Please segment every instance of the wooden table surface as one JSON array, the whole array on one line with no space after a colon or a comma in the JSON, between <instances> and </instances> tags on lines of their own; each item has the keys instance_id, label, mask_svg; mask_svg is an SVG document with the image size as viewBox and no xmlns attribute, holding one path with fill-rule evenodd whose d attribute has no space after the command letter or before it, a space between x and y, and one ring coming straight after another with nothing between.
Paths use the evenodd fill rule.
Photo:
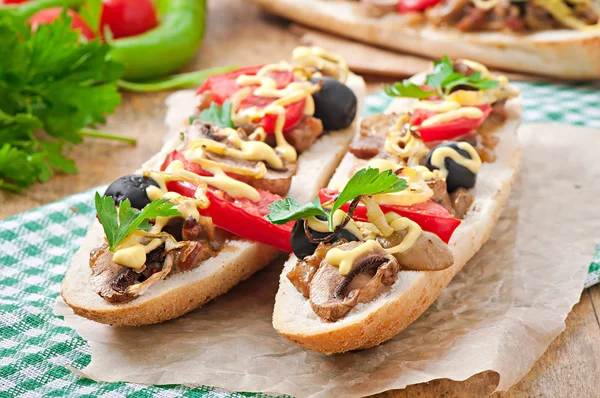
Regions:
<instances>
[{"instance_id":1,"label":"wooden table surface","mask_svg":"<svg viewBox=\"0 0 600 398\"><path fill-rule=\"evenodd\" d=\"M0 192L0 219L10 216L111 181L134 170L160 148L165 128L163 124L165 109L163 102L169 92L144 94L123 93L123 103L109 119L103 130L138 138L137 146L90 139L72 149L71 156L77 161L79 175L56 175L49 183L35 185L19 195ZM600 388L596 386L600 364L600 284L583 292L580 303L576 305L566 321L566 329L550 346L526 377L508 391L495 395L505 397L600 397ZM236 64L247 65L288 58L293 48L299 44L299 37L291 32L286 22L262 13L242 0L212 0L209 6L208 27L204 44L194 62L187 69L192 70L221 65ZM386 397L476 397L489 395L495 388L498 378L496 373L486 372L461 382L443 379L381 394ZM380 89L381 81L371 78L368 82L369 92Z\"/></svg>"}]
</instances>

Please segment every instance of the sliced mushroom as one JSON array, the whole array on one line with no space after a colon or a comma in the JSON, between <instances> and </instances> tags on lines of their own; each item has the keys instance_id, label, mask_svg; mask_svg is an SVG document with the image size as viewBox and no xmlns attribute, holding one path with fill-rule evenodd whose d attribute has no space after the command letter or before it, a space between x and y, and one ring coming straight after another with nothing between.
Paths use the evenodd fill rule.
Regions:
<instances>
[{"instance_id":1,"label":"sliced mushroom","mask_svg":"<svg viewBox=\"0 0 600 398\"><path fill-rule=\"evenodd\" d=\"M401 267L412 270L425 271L436 271L445 269L453 265L454 261L452 253L446 244L436 235L430 232L423 231L420 236L412 247L403 253L399 253L394 255ZM390 236L386 238L381 237L376 240L385 248L396 246L402 242L406 233L405 231L396 231Z\"/></svg>"},{"instance_id":2,"label":"sliced mushroom","mask_svg":"<svg viewBox=\"0 0 600 398\"><path fill-rule=\"evenodd\" d=\"M395 257L382 249L378 248L357 258L352 265L351 271L345 276L340 275L338 268L331 265L326 260L322 261L310 284L309 291L309 301L314 312L324 320L333 322L342 318L359 303L369 302L379 295L385 287L394 284L399 270L399 265ZM365 242L350 242L339 246L339 249L349 251Z\"/></svg>"}]
</instances>

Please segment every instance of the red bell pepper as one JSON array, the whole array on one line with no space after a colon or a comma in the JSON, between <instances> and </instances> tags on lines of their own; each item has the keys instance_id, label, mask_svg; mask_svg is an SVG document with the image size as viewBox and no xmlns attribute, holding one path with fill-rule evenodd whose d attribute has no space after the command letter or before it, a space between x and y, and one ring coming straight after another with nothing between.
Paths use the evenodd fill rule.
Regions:
<instances>
[{"instance_id":1,"label":"red bell pepper","mask_svg":"<svg viewBox=\"0 0 600 398\"><path fill-rule=\"evenodd\" d=\"M293 222L282 225L273 225L263 217L269 213L269 205L274 202L283 198L268 191L257 189L260 194L261 198L257 203L244 198L232 198L223 192L209 186L206 194L211 204L207 209L199 209L200 214L211 217L216 226L238 236L270 245L287 252L291 252L290 239ZM187 160L181 152L173 151L165 160L160 168L164 171L172 161L179 160L183 162L185 169L200 175L212 175L199 165ZM193 197L197 186L188 182L180 181L174 181L167 184L167 189L188 197Z\"/></svg>"},{"instance_id":2,"label":"red bell pepper","mask_svg":"<svg viewBox=\"0 0 600 398\"><path fill-rule=\"evenodd\" d=\"M400 14L418 11L422 11L435 5L439 3L442 0L399 0L397 9Z\"/></svg>"},{"instance_id":3,"label":"red bell pepper","mask_svg":"<svg viewBox=\"0 0 600 398\"><path fill-rule=\"evenodd\" d=\"M247 67L223 74L209 77L199 88L197 92L199 94L209 90L212 94L212 100L217 104L221 105L242 87L235 82L240 75L256 75L263 65L256 65L258 66ZM293 129L303 116L306 100L302 99L284 107L286 111L285 117L284 132ZM239 106L243 109L255 106L261 108L265 107L277 99L270 97L260 97L252 94L244 99ZM278 90L284 88L288 85L296 80L292 71L273 71L268 74L276 81ZM270 133L274 133L275 123L279 115L269 114L260 119L257 123L264 128L265 132ZM257 89L258 85L250 85L251 90Z\"/></svg>"},{"instance_id":4,"label":"red bell pepper","mask_svg":"<svg viewBox=\"0 0 600 398\"><path fill-rule=\"evenodd\" d=\"M416 127L423 141L427 142L449 140L466 134L476 129L482 124L492 111L491 105L486 105L476 106L483 111L483 116L477 119L467 118L459 118L451 121L428 126L420 126L425 120L435 115L435 112L419 108L415 109L411 116L411 125Z\"/></svg>"},{"instance_id":5,"label":"red bell pepper","mask_svg":"<svg viewBox=\"0 0 600 398\"><path fill-rule=\"evenodd\" d=\"M448 243L454 231L460 225L461 220L454 218L451 213L442 206L430 200L426 202L407 206L389 205L381 204L380 207L384 213L393 212L410 219L418 224L424 230L438 235L444 242ZM322 204L336 199L338 195L338 191L332 189L324 188L319 191L319 197ZM356 209L353 218L362 221L368 221L366 214L366 208L361 202ZM348 211L349 203L342 205L342 210Z\"/></svg>"},{"instance_id":6,"label":"red bell pepper","mask_svg":"<svg viewBox=\"0 0 600 398\"><path fill-rule=\"evenodd\" d=\"M235 235L243 238L273 246L283 251L291 253L290 239L293 222L282 225L274 225L263 217L269 213L269 205L283 198L267 191L258 189L261 196L260 202L253 202L244 198L231 198L223 192L209 187L206 193L211 205L205 209L199 209L200 214L212 218L214 225ZM172 181L167 184L167 189L192 198L198 186L184 181Z\"/></svg>"}]
</instances>

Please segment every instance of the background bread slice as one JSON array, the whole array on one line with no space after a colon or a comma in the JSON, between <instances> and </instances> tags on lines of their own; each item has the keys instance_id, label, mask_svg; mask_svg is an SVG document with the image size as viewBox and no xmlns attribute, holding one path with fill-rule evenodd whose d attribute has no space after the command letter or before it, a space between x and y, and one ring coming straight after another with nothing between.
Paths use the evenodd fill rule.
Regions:
<instances>
[{"instance_id":1,"label":"background bread slice","mask_svg":"<svg viewBox=\"0 0 600 398\"><path fill-rule=\"evenodd\" d=\"M449 245L456 261L453 266L443 271L431 272L403 271L390 291L371 302L357 306L343 319L334 323L324 322L313 312L308 301L293 286L285 275L296 263L296 257L292 255L286 263L280 278L280 286L276 298L273 319L274 328L286 338L308 349L330 354L372 347L393 337L415 320L429 307L454 276L487 240L503 209L520 164L520 147L516 134L521 118L521 106L519 98L507 102L508 120L496 134L500 140L495 150L498 159L493 163L486 163L479 172L475 190L475 203L453 235ZM330 186L336 186L348 179L354 164L354 156L347 153L330 182ZM395 100L387 111L406 109L406 101Z\"/></svg>"},{"instance_id":2,"label":"background bread slice","mask_svg":"<svg viewBox=\"0 0 600 398\"><path fill-rule=\"evenodd\" d=\"M358 2L346 1L307 0L300 1L290 0L250 0L264 9L300 23L361 41L389 48L437 58L447 55L452 58L466 58L475 60L491 67L567 79L584 80L600 78L600 31L584 32L573 30L552 30L523 35L489 32L463 33L456 29L441 29L430 26L419 28L406 27L400 15L390 14L378 19L364 16L358 8Z\"/></svg>"},{"instance_id":3,"label":"background bread slice","mask_svg":"<svg viewBox=\"0 0 600 398\"><path fill-rule=\"evenodd\" d=\"M194 270L173 275L151 287L145 294L128 303L120 304L110 304L93 292L89 284L90 269L89 264L89 252L100 245L104 237L101 225L96 221L86 236L83 244L75 255L63 281L61 294L64 300L77 314L98 322L122 326L127 325L134 326L158 323L178 317L202 305L212 299L224 293L270 263L281 252L269 246L240 239L231 240L219 253L216 257L210 259ZM329 133L321 137L311 148L300 155L297 174L293 180L289 195L302 202L309 200L315 195L318 189L327 183L347 150L356 130L365 89L364 81L358 76L351 74L347 83L354 91L359 101L356 121L346 129ZM172 134L159 153L143 165L144 169L158 169L169 152L180 145L178 134ZM183 98L192 101L193 94ZM179 121L189 115L190 107L187 112Z\"/></svg>"}]
</instances>

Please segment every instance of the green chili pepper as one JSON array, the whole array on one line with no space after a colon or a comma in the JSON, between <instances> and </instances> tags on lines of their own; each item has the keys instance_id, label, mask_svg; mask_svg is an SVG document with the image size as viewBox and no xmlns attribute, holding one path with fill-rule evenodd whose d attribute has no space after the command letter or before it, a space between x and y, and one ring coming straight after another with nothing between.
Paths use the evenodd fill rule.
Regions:
<instances>
[{"instance_id":1,"label":"green chili pepper","mask_svg":"<svg viewBox=\"0 0 600 398\"><path fill-rule=\"evenodd\" d=\"M131 82L119 79L118 84L121 89L137 92L150 92L177 89L182 88L197 87L203 83L209 76L229 72L238 69L240 66L224 66L181 74L174 75L154 80L148 80L140 82Z\"/></svg>"},{"instance_id":2,"label":"green chili pepper","mask_svg":"<svg viewBox=\"0 0 600 398\"><path fill-rule=\"evenodd\" d=\"M204 33L204 22L206 6L205 0L165 0L157 6L161 14L159 26L141 35L114 40L110 42L112 49L109 57L124 64L126 69L123 78L129 80L141 80L170 74L178 70L192 60L202 41Z\"/></svg>"}]
</instances>

